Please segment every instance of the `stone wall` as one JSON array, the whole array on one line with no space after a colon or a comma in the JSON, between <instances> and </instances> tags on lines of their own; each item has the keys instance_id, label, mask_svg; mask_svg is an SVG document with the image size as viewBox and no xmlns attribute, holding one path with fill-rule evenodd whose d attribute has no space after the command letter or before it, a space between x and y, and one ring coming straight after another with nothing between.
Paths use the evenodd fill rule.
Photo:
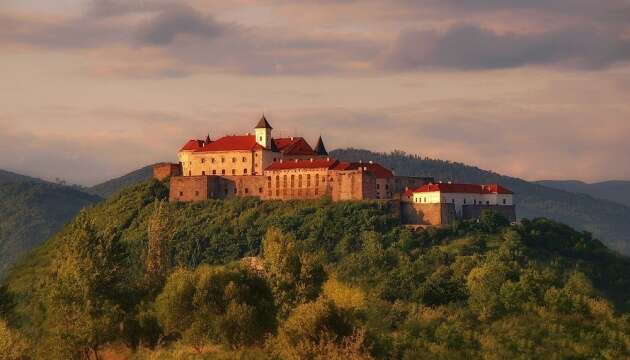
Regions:
<instances>
[{"instance_id":1,"label":"stone wall","mask_svg":"<svg viewBox=\"0 0 630 360\"><path fill-rule=\"evenodd\" d=\"M199 201L208 199L210 192L210 177L204 176L179 176L177 177L171 177L170 186L170 192L169 201Z\"/></svg>"},{"instance_id":2,"label":"stone wall","mask_svg":"<svg viewBox=\"0 0 630 360\"><path fill-rule=\"evenodd\" d=\"M462 218L466 220L467 219L476 219L481 217L482 213L487 211L494 212L500 214L504 216L511 222L515 222L517 218L516 217L516 210L514 205L464 205L462 208Z\"/></svg>"},{"instance_id":3,"label":"stone wall","mask_svg":"<svg viewBox=\"0 0 630 360\"><path fill-rule=\"evenodd\" d=\"M407 190L412 189L416 189L426 184L434 182L434 178L430 177L422 177L400 176L394 176L391 180L390 187L394 194L399 193L403 193Z\"/></svg>"},{"instance_id":4,"label":"stone wall","mask_svg":"<svg viewBox=\"0 0 630 360\"><path fill-rule=\"evenodd\" d=\"M405 202L401 202L401 219L404 224L417 225L433 225L435 226L451 224L456 218L455 208L454 208L453 204L437 203L431 204L420 204Z\"/></svg>"},{"instance_id":5,"label":"stone wall","mask_svg":"<svg viewBox=\"0 0 630 360\"><path fill-rule=\"evenodd\" d=\"M165 163L161 163L153 166L153 176L158 180L162 181L170 177L177 176L182 176L182 169L180 164Z\"/></svg>"},{"instance_id":6,"label":"stone wall","mask_svg":"<svg viewBox=\"0 0 630 360\"><path fill-rule=\"evenodd\" d=\"M376 199L376 178L371 173L358 170L349 170L347 171L335 171L332 175L333 180L331 192L333 202L334 201L357 200Z\"/></svg>"}]
</instances>

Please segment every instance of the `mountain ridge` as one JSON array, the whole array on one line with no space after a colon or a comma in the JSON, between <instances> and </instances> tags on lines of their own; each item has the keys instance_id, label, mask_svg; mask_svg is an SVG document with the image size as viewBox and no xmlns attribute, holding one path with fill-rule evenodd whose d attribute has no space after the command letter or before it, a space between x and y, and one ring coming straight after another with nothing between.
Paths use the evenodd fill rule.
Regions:
<instances>
[{"instance_id":1,"label":"mountain ridge","mask_svg":"<svg viewBox=\"0 0 630 360\"><path fill-rule=\"evenodd\" d=\"M581 193L589 195L595 198L606 200L618 203L626 206L630 206L630 181L624 180L612 180L592 183L588 183L577 180L541 180L534 183L557 189L577 193Z\"/></svg>"}]
</instances>

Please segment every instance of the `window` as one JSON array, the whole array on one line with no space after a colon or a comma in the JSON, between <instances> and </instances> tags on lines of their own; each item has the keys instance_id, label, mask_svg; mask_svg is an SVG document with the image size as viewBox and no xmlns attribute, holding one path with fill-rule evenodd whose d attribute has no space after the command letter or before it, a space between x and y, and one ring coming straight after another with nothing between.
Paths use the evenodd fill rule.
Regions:
<instances>
[{"instance_id":1,"label":"window","mask_svg":"<svg viewBox=\"0 0 630 360\"><path fill-rule=\"evenodd\" d=\"M467 203L467 199L464 199L463 203L466 204Z\"/></svg>"},{"instance_id":2,"label":"window","mask_svg":"<svg viewBox=\"0 0 630 360\"><path fill-rule=\"evenodd\" d=\"M212 174L215 175L216 175L216 170L212 170Z\"/></svg>"},{"instance_id":3,"label":"window","mask_svg":"<svg viewBox=\"0 0 630 360\"><path fill-rule=\"evenodd\" d=\"M490 205L490 201L488 201L487 200L486 205Z\"/></svg>"},{"instance_id":4,"label":"window","mask_svg":"<svg viewBox=\"0 0 630 360\"><path fill-rule=\"evenodd\" d=\"M280 194L280 192L277 188L276 190L276 196L279 196Z\"/></svg>"},{"instance_id":5,"label":"window","mask_svg":"<svg viewBox=\"0 0 630 360\"><path fill-rule=\"evenodd\" d=\"M205 163L205 158L202 158L201 161L202 164Z\"/></svg>"},{"instance_id":6,"label":"window","mask_svg":"<svg viewBox=\"0 0 630 360\"><path fill-rule=\"evenodd\" d=\"M245 194L248 194L248 188L245 188L244 190Z\"/></svg>"},{"instance_id":7,"label":"window","mask_svg":"<svg viewBox=\"0 0 630 360\"><path fill-rule=\"evenodd\" d=\"M380 184L377 183L376 185L376 189L379 190L380 188Z\"/></svg>"},{"instance_id":8,"label":"window","mask_svg":"<svg viewBox=\"0 0 630 360\"><path fill-rule=\"evenodd\" d=\"M275 180L276 184L276 188L279 188L280 184L280 176L278 175L277 174Z\"/></svg>"},{"instance_id":9,"label":"window","mask_svg":"<svg viewBox=\"0 0 630 360\"><path fill-rule=\"evenodd\" d=\"M455 199L452 199L452 203L454 204L455 203Z\"/></svg>"},{"instance_id":10,"label":"window","mask_svg":"<svg viewBox=\"0 0 630 360\"><path fill-rule=\"evenodd\" d=\"M263 189L261 186L259 189L259 193L262 194L263 193Z\"/></svg>"},{"instance_id":11,"label":"window","mask_svg":"<svg viewBox=\"0 0 630 360\"><path fill-rule=\"evenodd\" d=\"M215 158L211 158L211 163L215 163Z\"/></svg>"},{"instance_id":12,"label":"window","mask_svg":"<svg viewBox=\"0 0 630 360\"><path fill-rule=\"evenodd\" d=\"M179 192L180 197L184 195L184 193L183 192Z\"/></svg>"},{"instance_id":13,"label":"window","mask_svg":"<svg viewBox=\"0 0 630 360\"><path fill-rule=\"evenodd\" d=\"M246 174L248 173L248 171L245 167L245 169L243 169L243 173Z\"/></svg>"},{"instance_id":14,"label":"window","mask_svg":"<svg viewBox=\"0 0 630 360\"><path fill-rule=\"evenodd\" d=\"M195 191L195 196L199 196L199 191Z\"/></svg>"},{"instance_id":15,"label":"window","mask_svg":"<svg viewBox=\"0 0 630 360\"><path fill-rule=\"evenodd\" d=\"M246 157L242 157L242 162L246 162L247 161Z\"/></svg>"},{"instance_id":16,"label":"window","mask_svg":"<svg viewBox=\"0 0 630 360\"><path fill-rule=\"evenodd\" d=\"M231 172L233 176L234 175L236 174L236 170L234 169L233 168Z\"/></svg>"},{"instance_id":17,"label":"window","mask_svg":"<svg viewBox=\"0 0 630 360\"><path fill-rule=\"evenodd\" d=\"M262 136L260 136L259 138L259 142L260 140L262 143L263 138L262 140Z\"/></svg>"},{"instance_id":18,"label":"window","mask_svg":"<svg viewBox=\"0 0 630 360\"><path fill-rule=\"evenodd\" d=\"M502 201L505 206L506 203L506 199L503 199Z\"/></svg>"},{"instance_id":19,"label":"window","mask_svg":"<svg viewBox=\"0 0 630 360\"><path fill-rule=\"evenodd\" d=\"M222 169L221 172L224 176L226 174L226 170L224 169Z\"/></svg>"},{"instance_id":20,"label":"window","mask_svg":"<svg viewBox=\"0 0 630 360\"><path fill-rule=\"evenodd\" d=\"M234 194L238 193L237 192L237 190L235 187L234 189Z\"/></svg>"},{"instance_id":21,"label":"window","mask_svg":"<svg viewBox=\"0 0 630 360\"><path fill-rule=\"evenodd\" d=\"M307 187L310 187L311 183L311 175L309 174L307 174Z\"/></svg>"},{"instance_id":22,"label":"window","mask_svg":"<svg viewBox=\"0 0 630 360\"><path fill-rule=\"evenodd\" d=\"M294 187L295 183L295 175L291 175L291 183L290 183L292 188Z\"/></svg>"},{"instance_id":23,"label":"window","mask_svg":"<svg viewBox=\"0 0 630 360\"><path fill-rule=\"evenodd\" d=\"M298 187L301 188L302 186L302 177L301 173L298 177Z\"/></svg>"},{"instance_id":24,"label":"window","mask_svg":"<svg viewBox=\"0 0 630 360\"><path fill-rule=\"evenodd\" d=\"M204 171L202 171L202 176L205 176L206 174L206 172Z\"/></svg>"},{"instance_id":25,"label":"window","mask_svg":"<svg viewBox=\"0 0 630 360\"><path fill-rule=\"evenodd\" d=\"M387 190L389 190L389 186L387 183L385 186L386 191Z\"/></svg>"},{"instance_id":26,"label":"window","mask_svg":"<svg viewBox=\"0 0 630 360\"><path fill-rule=\"evenodd\" d=\"M232 159L233 164L234 163L238 160L234 157Z\"/></svg>"}]
</instances>

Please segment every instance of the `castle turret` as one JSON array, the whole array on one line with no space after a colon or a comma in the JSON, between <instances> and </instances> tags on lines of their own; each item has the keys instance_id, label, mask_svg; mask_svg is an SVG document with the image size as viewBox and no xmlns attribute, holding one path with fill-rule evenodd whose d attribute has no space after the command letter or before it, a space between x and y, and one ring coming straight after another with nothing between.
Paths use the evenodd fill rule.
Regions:
<instances>
[{"instance_id":1,"label":"castle turret","mask_svg":"<svg viewBox=\"0 0 630 360\"><path fill-rule=\"evenodd\" d=\"M263 113L261 118L255 128L256 142L267 149L271 149L272 145L272 141L271 132L273 128L272 128Z\"/></svg>"},{"instance_id":2,"label":"castle turret","mask_svg":"<svg viewBox=\"0 0 630 360\"><path fill-rule=\"evenodd\" d=\"M328 156L328 153L325 147L322 139L321 136L320 136L314 149L314 151L317 155L322 156Z\"/></svg>"}]
</instances>

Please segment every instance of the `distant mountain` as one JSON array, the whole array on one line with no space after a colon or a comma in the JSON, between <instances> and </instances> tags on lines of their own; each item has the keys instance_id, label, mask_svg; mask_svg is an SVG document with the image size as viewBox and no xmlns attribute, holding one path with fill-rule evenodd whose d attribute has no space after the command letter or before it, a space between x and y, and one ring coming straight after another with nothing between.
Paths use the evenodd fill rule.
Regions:
<instances>
[{"instance_id":1,"label":"distant mountain","mask_svg":"<svg viewBox=\"0 0 630 360\"><path fill-rule=\"evenodd\" d=\"M0 169L0 183L4 183L25 182L37 182L42 183L46 181L44 181L40 179L27 176L18 174Z\"/></svg>"},{"instance_id":2,"label":"distant mountain","mask_svg":"<svg viewBox=\"0 0 630 360\"><path fill-rule=\"evenodd\" d=\"M100 197L82 192L77 188L50 183L45 181L0 170L0 225L0 275L18 258L34 247L40 244L60 229L83 208L102 200Z\"/></svg>"},{"instance_id":3,"label":"distant mountain","mask_svg":"<svg viewBox=\"0 0 630 360\"><path fill-rule=\"evenodd\" d=\"M591 232L610 247L626 254L630 254L630 208L610 201L598 199L585 194L575 193L554 189L520 179L506 176L459 163L425 158L400 152L394 152L389 154L377 153L365 150L351 149L342 149L331 152L331 156L339 159L355 161L376 161L394 170L396 174L404 175L432 176L438 181L452 181L478 183L499 183L511 189L516 193L515 198L517 202L517 215L522 218L529 218L544 217L565 223L580 230Z\"/></svg>"},{"instance_id":4,"label":"distant mountain","mask_svg":"<svg viewBox=\"0 0 630 360\"><path fill-rule=\"evenodd\" d=\"M120 177L109 180L105 182L86 189L84 190L88 193L99 196L103 198L108 198L115 194L122 189L131 185L150 179L153 175L152 170L152 165L147 166Z\"/></svg>"},{"instance_id":5,"label":"distant mountain","mask_svg":"<svg viewBox=\"0 0 630 360\"><path fill-rule=\"evenodd\" d=\"M619 203L626 206L630 206L630 181L609 181L594 183L586 183L581 181L571 180L566 181L552 180L536 181L536 183L549 187L570 192L587 194L595 198L607 200Z\"/></svg>"}]
</instances>

